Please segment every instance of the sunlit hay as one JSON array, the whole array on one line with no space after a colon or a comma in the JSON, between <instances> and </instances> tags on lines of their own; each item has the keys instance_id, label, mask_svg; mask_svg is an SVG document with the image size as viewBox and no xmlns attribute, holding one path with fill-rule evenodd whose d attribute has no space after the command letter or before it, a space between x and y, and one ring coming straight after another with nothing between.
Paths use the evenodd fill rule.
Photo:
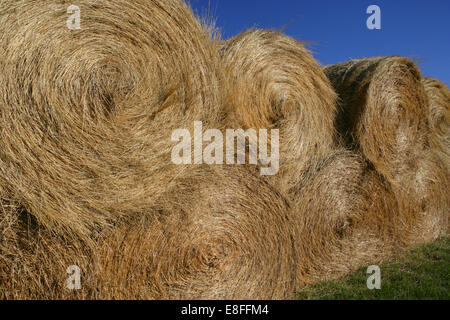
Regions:
<instances>
[{"instance_id":1,"label":"sunlit hay","mask_svg":"<svg viewBox=\"0 0 450 320\"><path fill-rule=\"evenodd\" d=\"M205 170L198 167L190 178L181 179L179 186L163 197L157 208L147 214L131 217L109 232L104 232L97 241L95 251L85 247L79 239L62 238L49 231L39 228L27 213L22 213L24 221L12 223L15 245L4 245L4 240L0 241L1 254L0 259L2 298L105 299L277 299L289 297L294 289L296 258L293 248L293 226L286 202L268 185L260 182L260 178L239 167L210 167ZM80 266L82 273L82 289L74 291L66 289L67 269L71 265ZM2 211L6 217L16 219L18 213ZM7 229L0 225L2 233ZM192 197L203 201L192 201Z\"/></svg>"},{"instance_id":2,"label":"sunlit hay","mask_svg":"<svg viewBox=\"0 0 450 320\"><path fill-rule=\"evenodd\" d=\"M432 134L427 124L428 105L419 70L405 58L373 58L325 68L342 102L336 119L336 96L328 79L310 54L297 41L272 31L250 31L222 43L218 51L213 28L203 28L184 4L176 0L132 1L80 1L81 31L66 28L67 5L59 1L26 1L3 1L0 10L0 69L0 132L0 298L198 299L274 299L290 297L296 284L339 276L365 263L384 258L406 244L430 240L447 231L449 206L447 171L431 145ZM234 127L281 130L280 174L265 180L246 166L177 166L171 163L172 131L179 128L191 129L194 121L202 121L204 129ZM76 265L82 269L82 290L72 291L65 288L67 266ZM335 132L336 126L349 151L342 150Z\"/></svg>"},{"instance_id":3,"label":"sunlit hay","mask_svg":"<svg viewBox=\"0 0 450 320\"><path fill-rule=\"evenodd\" d=\"M158 287L160 294L157 298L185 298L186 296L205 299L284 298L293 293L294 277L296 264L292 241L294 234L292 221L286 204L274 189L261 183L259 176L248 175L242 168L232 166L223 168L211 167L213 175L206 177L203 173L195 179L187 180L176 189L183 195L179 199L186 201L179 203L173 201L174 195L169 194L166 200L162 204L167 212L174 212L171 216L160 216L157 221L149 221L145 224L153 231L149 233L139 224L132 226L138 231L125 233L132 237L141 236L147 241L138 241L142 246L135 246L131 240L124 241L123 248L131 253L126 255L130 261L123 260L116 266L117 270L133 273L134 265L143 263L137 257L144 256L148 259L147 264L161 272L144 273L136 278L137 283L143 283L145 279ZM188 201L192 198L203 199L202 203ZM153 255L143 255L149 248ZM163 281L157 277L165 277Z\"/></svg>"},{"instance_id":4,"label":"sunlit hay","mask_svg":"<svg viewBox=\"0 0 450 320\"><path fill-rule=\"evenodd\" d=\"M376 263L390 256L396 251L398 246L392 236L395 226L392 218L398 210L392 194L379 178L377 174L370 169L361 157L349 151L336 151L319 164L321 170L310 178L307 184L295 194L292 205L296 210L296 222L298 226L298 237L296 241L298 260L297 276L299 284L338 278L364 265Z\"/></svg>"},{"instance_id":5,"label":"sunlit hay","mask_svg":"<svg viewBox=\"0 0 450 320\"><path fill-rule=\"evenodd\" d=\"M298 261L297 276L298 283L305 283L329 277L337 277L378 256L383 257L391 251L390 244L383 241L379 233L370 232L358 222L369 218L374 211L380 217L387 209L382 203L372 210L371 203L378 195L378 190L372 190L375 194L369 194L362 186L365 176L365 165L363 160L351 152L342 150L335 135L334 123L336 108L336 95L322 70L301 43L281 34L268 31L249 31L224 42L221 53L225 70L225 107L230 123L247 128L277 128L281 130L280 143L280 173L270 180L290 202L295 218L294 222L298 230L295 240L295 248ZM371 220L373 227L385 228L387 226Z\"/></svg>"},{"instance_id":6,"label":"sunlit hay","mask_svg":"<svg viewBox=\"0 0 450 320\"><path fill-rule=\"evenodd\" d=\"M5 1L1 7L2 36L2 53L1 64L4 76L0 81L0 120L2 131L0 154L2 172L1 183L16 191L15 196L28 211L33 213L39 222L49 227L75 231L87 235L94 230L100 230L121 216L144 211L164 192L164 187L185 168L173 165L170 160L171 132L177 128L191 128L194 120L203 121L206 128L218 118L217 80L214 61L216 56L208 37L186 6L179 1L96 1L80 1L79 6L83 16L81 30L69 30L66 26L66 5L52 1Z\"/></svg>"},{"instance_id":7,"label":"sunlit hay","mask_svg":"<svg viewBox=\"0 0 450 320\"><path fill-rule=\"evenodd\" d=\"M80 246L80 242L68 237L64 239L57 237L52 233L41 228L34 217L26 212L20 205L3 194L0 200L0 245L0 299L21 299L52 298L64 293L71 298L77 297L74 291L64 290L67 276L66 269L71 265L75 264L82 267L86 270L88 265L86 255L87 247Z\"/></svg>"},{"instance_id":8,"label":"sunlit hay","mask_svg":"<svg viewBox=\"0 0 450 320\"><path fill-rule=\"evenodd\" d=\"M0 225L11 231L8 242L1 244L0 291L5 298L201 298L284 298L293 291L295 257L292 240L296 231L283 197L244 167L222 168L178 166L171 163L172 131L179 128L192 128L193 121L202 121L204 128L221 128L222 110L218 85L218 53L212 41L185 4L175 0L135 1L77 1L81 12L81 30L69 30L66 26L68 4L57 1L3 1L0 10L0 63L2 74L0 81L0 197L12 205L0 215ZM65 288L66 269L70 264L79 265L84 276L82 291L73 293Z\"/></svg>"},{"instance_id":9,"label":"sunlit hay","mask_svg":"<svg viewBox=\"0 0 450 320\"><path fill-rule=\"evenodd\" d=\"M450 174L450 91L445 84L436 79L430 78L424 78L422 81L427 95L429 108L428 119L431 130L431 138L432 146L438 153L441 159L447 167L447 173Z\"/></svg>"},{"instance_id":10,"label":"sunlit hay","mask_svg":"<svg viewBox=\"0 0 450 320\"><path fill-rule=\"evenodd\" d=\"M332 150L334 133L333 122L335 111L335 94L325 75L308 50L304 48L302 43L280 33L263 30L250 30L223 42L221 49L223 67L225 74L223 86L225 93L225 109L231 124L248 129L274 128L280 130L280 172L274 177L281 190L287 191L293 188L297 188L309 167L328 154Z\"/></svg>"},{"instance_id":11,"label":"sunlit hay","mask_svg":"<svg viewBox=\"0 0 450 320\"><path fill-rule=\"evenodd\" d=\"M330 79L341 100L340 109L335 123L347 145L361 153L387 181L396 199L398 210L392 221L397 241L406 244L432 240L446 232L448 222L449 202L449 182L443 164L430 148L430 131L427 120L428 108L425 92L422 84L420 71L409 59L400 57L386 57L355 60L325 68L325 72Z\"/></svg>"},{"instance_id":12,"label":"sunlit hay","mask_svg":"<svg viewBox=\"0 0 450 320\"><path fill-rule=\"evenodd\" d=\"M301 43L278 33L267 31L249 31L224 42L222 48L222 57L225 68L225 107L230 123L247 128L277 128L281 130L280 143L280 173L270 180L289 201L294 214L294 225L298 228L295 246L298 261L297 280L299 284L340 276L368 262L386 257L393 251L393 242L382 235L393 225L375 217L387 216L392 203L387 200L378 204L378 200L384 196L384 188L375 177L368 175L366 165L361 157L350 151L344 151L335 134L334 122L336 109L336 95L322 70Z\"/></svg>"}]
</instances>

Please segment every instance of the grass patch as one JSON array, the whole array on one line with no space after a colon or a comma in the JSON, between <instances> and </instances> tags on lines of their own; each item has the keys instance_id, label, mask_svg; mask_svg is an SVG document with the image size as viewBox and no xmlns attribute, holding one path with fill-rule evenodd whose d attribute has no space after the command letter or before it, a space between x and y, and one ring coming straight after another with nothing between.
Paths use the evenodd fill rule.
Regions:
<instances>
[{"instance_id":1,"label":"grass patch","mask_svg":"<svg viewBox=\"0 0 450 320\"><path fill-rule=\"evenodd\" d=\"M444 237L433 243L411 249L395 259L380 265L381 271L381 290L369 290L366 285L369 274L367 274L367 266L339 280L324 282L302 288L297 293L297 299L326 300L346 299L355 300L393 300L400 299L404 300L429 299L450 300L450 237Z\"/></svg>"}]
</instances>

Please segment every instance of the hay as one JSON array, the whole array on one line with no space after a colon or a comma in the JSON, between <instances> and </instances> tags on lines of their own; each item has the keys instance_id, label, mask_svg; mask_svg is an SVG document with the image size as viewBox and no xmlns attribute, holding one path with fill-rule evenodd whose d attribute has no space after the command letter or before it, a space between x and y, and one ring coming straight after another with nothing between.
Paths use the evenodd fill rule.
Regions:
<instances>
[{"instance_id":1,"label":"hay","mask_svg":"<svg viewBox=\"0 0 450 320\"><path fill-rule=\"evenodd\" d=\"M432 146L438 153L441 159L447 168L447 171L450 175L450 91L446 85L436 79L430 78L424 78L422 80L428 99L429 110L428 119L430 125Z\"/></svg>"},{"instance_id":2,"label":"hay","mask_svg":"<svg viewBox=\"0 0 450 320\"><path fill-rule=\"evenodd\" d=\"M300 183L286 195L295 213L295 221L297 225L296 253L298 258L297 279L298 284L339 277L365 264L377 263L410 245L434 240L447 232L450 205L448 172L430 144L433 134L427 122L428 108L427 99L419 69L406 58L389 57L357 60L323 68L340 98L334 123L338 136L324 144L333 146L327 156L320 158L308 171Z\"/></svg>"},{"instance_id":3,"label":"hay","mask_svg":"<svg viewBox=\"0 0 450 320\"><path fill-rule=\"evenodd\" d=\"M339 276L366 263L374 263L413 243L431 240L448 231L449 183L444 155L447 137L436 115L448 106L445 90L421 78L418 68L407 59L398 57L362 59L321 69L302 44L277 32L251 30L219 44L214 27L202 27L187 6L178 0L79 1L83 25L79 31L66 28L67 2L3 1L0 10L0 131L0 298L150 299L276 299L290 297L296 285ZM203 128L280 128L280 174L264 178L250 166L173 165L171 161L172 130L192 127L194 121L202 121ZM69 265L78 265L82 271L82 290L72 292L64 287Z\"/></svg>"},{"instance_id":4,"label":"hay","mask_svg":"<svg viewBox=\"0 0 450 320\"><path fill-rule=\"evenodd\" d=\"M297 280L299 284L338 278L364 265L375 264L391 255L399 249L396 243L397 236L393 219L398 210L395 199L390 191L359 155L349 151L336 151L318 165L321 169L312 176L303 187L296 192L292 205L295 210L296 223L298 227L298 238L296 242L296 247L299 263L297 270Z\"/></svg>"},{"instance_id":5,"label":"hay","mask_svg":"<svg viewBox=\"0 0 450 320\"><path fill-rule=\"evenodd\" d=\"M250 30L223 42L221 47L222 63L225 74L225 80L222 86L225 93L224 108L227 113L230 125L246 128L276 128L280 130L280 171L277 175L274 182L281 191L288 193L291 188L297 188L309 168L329 154L333 147L334 130L333 125L336 96L323 72L308 50L303 47L302 43L280 33L263 30Z\"/></svg>"},{"instance_id":6,"label":"hay","mask_svg":"<svg viewBox=\"0 0 450 320\"><path fill-rule=\"evenodd\" d=\"M0 190L2 202L11 204L4 207L0 216L3 233L9 235L1 240L0 291L4 298L245 298L282 298L293 290L295 258L291 239L294 232L285 201L279 194L244 167L220 168L177 166L171 163L171 134L174 129L192 127L193 121L202 121L204 128L220 128L222 117L217 48L185 4L178 1L113 1L78 1L82 16L82 30L69 30L66 26L68 4L54 1L3 1L0 11L1 32L0 61L3 75L0 79ZM66 268L75 263L83 270L84 288L76 294L65 289Z\"/></svg>"},{"instance_id":7,"label":"hay","mask_svg":"<svg viewBox=\"0 0 450 320\"><path fill-rule=\"evenodd\" d=\"M268 186L260 183L258 176L251 175L237 167L211 167L195 171L192 176L181 179L176 189L161 199L158 208L146 214L131 217L112 230L101 235L93 248L85 247L80 239L59 236L29 221L17 222L18 212L3 206L2 215L10 220L9 226L2 226L2 232L13 229L18 231L0 242L0 268L2 276L2 298L101 299L203 299L283 298L294 291L294 278L296 262L292 244L292 221L289 221L288 207L275 191ZM74 263L82 269L82 290L72 291L65 289L66 268ZM259 190L252 191L257 184ZM217 190L222 188L222 192L218 195ZM191 201L199 198L203 201Z\"/></svg>"},{"instance_id":8,"label":"hay","mask_svg":"<svg viewBox=\"0 0 450 320\"><path fill-rule=\"evenodd\" d=\"M191 128L193 120L203 120L205 126L214 125L220 111L217 90L217 79L214 62L216 54L206 34L186 6L176 1L154 2L141 1L130 3L123 1L99 2L83 1L79 6L84 16L82 30L70 30L65 27L66 6L50 1L39 3L32 1L7 1L2 6L2 54L1 65L4 71L0 84L2 89L0 122L2 130L0 153L2 173L0 180L3 187L14 191L14 197L45 226L87 235L110 225L121 216L147 210L164 190L161 185L166 186L183 168L170 164L171 133L174 128Z\"/></svg>"},{"instance_id":9,"label":"hay","mask_svg":"<svg viewBox=\"0 0 450 320\"><path fill-rule=\"evenodd\" d=\"M368 174L364 159L353 152L345 150L340 144L339 137L335 134L336 96L330 83L317 63L301 43L279 33L261 30L250 30L222 43L221 51L225 75L225 108L230 125L248 128L280 128L280 174L267 180L289 200L294 216L294 222L297 233L295 244L296 255L299 262L297 269L297 284L306 283L325 278L337 277L374 259L381 259L393 252L392 240L383 236L392 226L385 217L395 208L395 203L388 192L385 200L379 203L380 197L386 193L384 186L372 175Z\"/></svg>"},{"instance_id":10,"label":"hay","mask_svg":"<svg viewBox=\"0 0 450 320\"><path fill-rule=\"evenodd\" d=\"M444 165L430 147L431 133L427 121L429 110L420 72L415 64L406 58L398 57L385 57L355 60L325 68L325 72L330 79L341 100L340 110L336 120L336 126L347 146L361 154L388 183L389 188L395 196L398 208L394 221L396 241L407 244L433 240L446 231L448 223L449 195L448 177Z\"/></svg>"}]
</instances>

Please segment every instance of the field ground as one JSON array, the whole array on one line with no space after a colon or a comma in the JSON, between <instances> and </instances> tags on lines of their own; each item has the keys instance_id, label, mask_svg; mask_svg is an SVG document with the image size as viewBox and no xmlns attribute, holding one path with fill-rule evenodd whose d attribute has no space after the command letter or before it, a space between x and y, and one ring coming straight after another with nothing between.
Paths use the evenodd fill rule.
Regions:
<instances>
[{"instance_id":1,"label":"field ground","mask_svg":"<svg viewBox=\"0 0 450 320\"><path fill-rule=\"evenodd\" d=\"M381 290L369 290L366 283L371 274L367 274L367 267L364 267L340 280L323 282L298 290L297 299L324 300L349 299L354 300L391 300L402 299L406 300L429 299L450 300L450 237L444 237L433 243L408 250L400 256L380 265L381 273Z\"/></svg>"}]
</instances>

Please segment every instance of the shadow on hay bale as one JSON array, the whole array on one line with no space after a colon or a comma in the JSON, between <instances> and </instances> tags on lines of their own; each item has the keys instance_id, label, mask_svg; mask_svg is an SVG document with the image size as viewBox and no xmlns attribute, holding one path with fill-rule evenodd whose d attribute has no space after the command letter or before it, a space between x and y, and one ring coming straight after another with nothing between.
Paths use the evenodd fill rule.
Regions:
<instances>
[{"instance_id":1,"label":"shadow on hay bale","mask_svg":"<svg viewBox=\"0 0 450 320\"><path fill-rule=\"evenodd\" d=\"M446 85L436 79L430 78L425 78L422 80L428 99L429 108L428 119L431 130L431 136L432 146L438 153L441 159L447 167L447 173L450 174L450 91Z\"/></svg>"}]
</instances>

